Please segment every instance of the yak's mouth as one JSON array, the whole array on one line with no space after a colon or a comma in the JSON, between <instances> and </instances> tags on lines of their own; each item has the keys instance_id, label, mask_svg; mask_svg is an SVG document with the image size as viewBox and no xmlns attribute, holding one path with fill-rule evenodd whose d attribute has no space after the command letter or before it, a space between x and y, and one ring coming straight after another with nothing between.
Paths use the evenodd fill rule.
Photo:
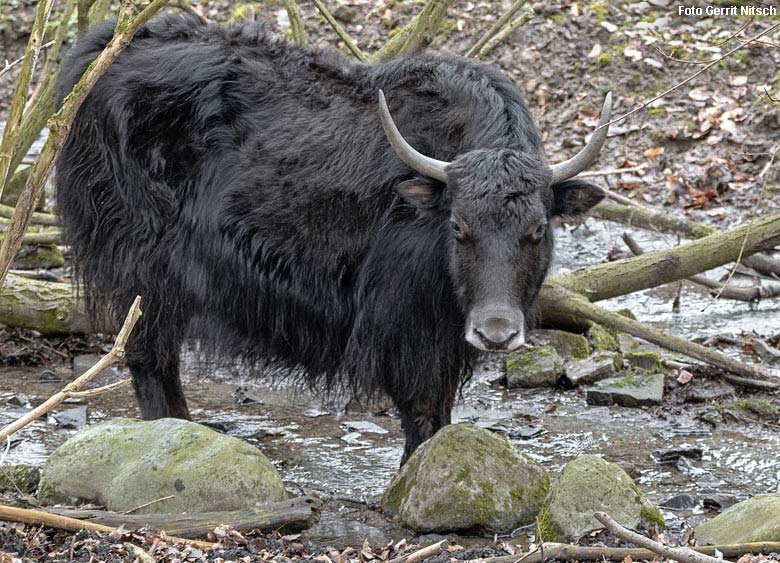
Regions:
<instances>
[{"instance_id":1,"label":"yak's mouth","mask_svg":"<svg viewBox=\"0 0 780 563\"><path fill-rule=\"evenodd\" d=\"M466 341L478 349L490 352L510 352L519 348L526 343L526 331L524 315L520 311L512 309L492 307L472 311L468 318L466 325Z\"/></svg>"}]
</instances>

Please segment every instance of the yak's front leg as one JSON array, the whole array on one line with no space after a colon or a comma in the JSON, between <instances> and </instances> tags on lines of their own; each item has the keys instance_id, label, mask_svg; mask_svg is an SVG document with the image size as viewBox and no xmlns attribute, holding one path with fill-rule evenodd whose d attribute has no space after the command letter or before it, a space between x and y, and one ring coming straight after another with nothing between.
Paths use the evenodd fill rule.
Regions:
<instances>
[{"instance_id":1,"label":"yak's front leg","mask_svg":"<svg viewBox=\"0 0 780 563\"><path fill-rule=\"evenodd\" d=\"M405 446L402 458L401 465L405 464L418 446L430 438L441 428L451 423L451 413L456 392L456 386L437 396L425 397L417 397L412 401L397 403L405 438Z\"/></svg>"}]
</instances>

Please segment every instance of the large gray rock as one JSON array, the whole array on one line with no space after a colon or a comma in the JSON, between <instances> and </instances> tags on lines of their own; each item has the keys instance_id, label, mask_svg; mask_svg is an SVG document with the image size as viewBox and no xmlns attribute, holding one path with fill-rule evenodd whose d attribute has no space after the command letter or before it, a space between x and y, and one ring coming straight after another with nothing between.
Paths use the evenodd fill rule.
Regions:
<instances>
[{"instance_id":1,"label":"large gray rock","mask_svg":"<svg viewBox=\"0 0 780 563\"><path fill-rule=\"evenodd\" d=\"M155 502L137 512L143 513L166 513L238 510L260 503L284 500L286 495L282 482L275 468L259 449L240 440L223 435L201 425L178 419L143 421L121 418L92 426L78 433L53 452L47 461L39 489L39 498L48 502L89 502L104 505L110 510L122 512L173 495L171 499Z\"/></svg>"},{"instance_id":2,"label":"large gray rock","mask_svg":"<svg viewBox=\"0 0 780 563\"><path fill-rule=\"evenodd\" d=\"M711 520L702 524L695 528L696 538L699 544L737 544L755 542L773 542L780 541L780 493L757 496L732 506Z\"/></svg>"},{"instance_id":3,"label":"large gray rock","mask_svg":"<svg viewBox=\"0 0 780 563\"><path fill-rule=\"evenodd\" d=\"M516 451L504 437L468 424L457 424L445 427L432 438L419 447L391 482L382 500L383 509L398 517L401 524L420 532L445 532L477 528L497 532L506 532L533 522L547 494L550 478L542 466L525 455Z\"/></svg>"},{"instance_id":4,"label":"large gray rock","mask_svg":"<svg viewBox=\"0 0 780 563\"><path fill-rule=\"evenodd\" d=\"M508 355L504 362L508 388L530 388L554 386L564 373L564 361L554 349L542 347L524 347L519 350Z\"/></svg>"},{"instance_id":5,"label":"large gray rock","mask_svg":"<svg viewBox=\"0 0 780 563\"><path fill-rule=\"evenodd\" d=\"M590 354L590 348L587 339L582 335L559 330L545 329L543 330L536 330L532 332L530 338L533 344L554 349L560 356L566 359L582 359L587 358Z\"/></svg>"},{"instance_id":6,"label":"large gray rock","mask_svg":"<svg viewBox=\"0 0 780 563\"><path fill-rule=\"evenodd\" d=\"M616 521L630 528L654 526L664 528L665 522L657 507L647 500L627 473L617 465L593 455L583 455L565 466L558 481L552 488L539 517L541 535L545 541L575 541L589 531L603 527L592 515L599 510L611 515Z\"/></svg>"},{"instance_id":7,"label":"large gray rock","mask_svg":"<svg viewBox=\"0 0 780 563\"><path fill-rule=\"evenodd\" d=\"M588 404L609 406L613 404L628 407L636 407L657 405L662 403L664 388L664 375L660 373L651 373L640 370L635 370L626 374L601 381L586 389L586 400Z\"/></svg>"}]
</instances>

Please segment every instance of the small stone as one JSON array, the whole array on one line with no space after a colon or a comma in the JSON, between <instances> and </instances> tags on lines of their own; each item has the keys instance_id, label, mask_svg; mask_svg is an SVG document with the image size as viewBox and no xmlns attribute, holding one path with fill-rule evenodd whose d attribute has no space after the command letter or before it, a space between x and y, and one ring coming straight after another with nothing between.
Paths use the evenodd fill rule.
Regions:
<instances>
[{"instance_id":1,"label":"small stone","mask_svg":"<svg viewBox=\"0 0 780 563\"><path fill-rule=\"evenodd\" d=\"M663 372L663 367L661 358L657 353L651 352L628 352L623 355L624 360L632 367L641 369L650 372Z\"/></svg>"},{"instance_id":2,"label":"small stone","mask_svg":"<svg viewBox=\"0 0 780 563\"><path fill-rule=\"evenodd\" d=\"M330 412L318 409L309 409L303 412L303 416L309 418L316 418L330 415Z\"/></svg>"},{"instance_id":3,"label":"small stone","mask_svg":"<svg viewBox=\"0 0 780 563\"><path fill-rule=\"evenodd\" d=\"M682 457L694 460L702 460L703 456L703 449L699 447L690 447L686 448L672 448L664 450L657 450L653 451L653 455L660 464L665 465L675 465L680 459Z\"/></svg>"},{"instance_id":4,"label":"small stone","mask_svg":"<svg viewBox=\"0 0 780 563\"><path fill-rule=\"evenodd\" d=\"M557 483L553 486L538 518L543 541L575 541L590 531L604 526L592 517L594 512L601 511L607 512L619 523L629 528L636 528L640 526L665 528L665 522L657 507L648 501L629 476L617 465L606 461L594 455L584 455L566 464Z\"/></svg>"},{"instance_id":5,"label":"small stone","mask_svg":"<svg viewBox=\"0 0 780 563\"><path fill-rule=\"evenodd\" d=\"M348 431L367 433L383 434L387 434L388 431L375 423L368 421L349 421L339 425L343 430Z\"/></svg>"},{"instance_id":6,"label":"small stone","mask_svg":"<svg viewBox=\"0 0 780 563\"><path fill-rule=\"evenodd\" d=\"M703 507L706 509L721 511L726 509L736 504L739 500L736 495L725 493L712 493L705 496L703 500Z\"/></svg>"},{"instance_id":7,"label":"small stone","mask_svg":"<svg viewBox=\"0 0 780 563\"><path fill-rule=\"evenodd\" d=\"M371 443L362 439L362 434L358 432L350 432L340 437L340 439L348 444L352 445L361 446L367 446Z\"/></svg>"},{"instance_id":8,"label":"small stone","mask_svg":"<svg viewBox=\"0 0 780 563\"><path fill-rule=\"evenodd\" d=\"M663 398L664 384L664 375L659 373L649 373L638 371L633 371L626 375L604 380L586 389L586 400L589 405L609 406L615 404L626 407L632 407L649 406L661 404Z\"/></svg>"},{"instance_id":9,"label":"small stone","mask_svg":"<svg viewBox=\"0 0 780 563\"><path fill-rule=\"evenodd\" d=\"M78 407L76 408L54 412L51 416L59 427L67 429L80 429L87 425L87 412L86 407Z\"/></svg>"},{"instance_id":10,"label":"small stone","mask_svg":"<svg viewBox=\"0 0 780 563\"><path fill-rule=\"evenodd\" d=\"M504 362L507 384L507 388L525 388L548 387L556 385L559 379L564 374L564 364L563 360L554 349L543 347L525 347L508 355Z\"/></svg>"},{"instance_id":11,"label":"small stone","mask_svg":"<svg viewBox=\"0 0 780 563\"><path fill-rule=\"evenodd\" d=\"M588 359L573 361L566 364L566 372L564 376L564 382L567 386L572 387L583 384L591 384L608 378L614 376L617 372L616 362L622 362L617 355L602 354Z\"/></svg>"},{"instance_id":12,"label":"small stone","mask_svg":"<svg viewBox=\"0 0 780 563\"><path fill-rule=\"evenodd\" d=\"M102 356L94 354L84 354L73 357L73 371L74 375L79 376L91 368L100 360ZM99 373L103 375L109 374L115 377L118 373L116 365L114 365L106 368Z\"/></svg>"},{"instance_id":13,"label":"small stone","mask_svg":"<svg viewBox=\"0 0 780 563\"><path fill-rule=\"evenodd\" d=\"M402 525L421 533L480 529L503 533L533 522L547 494L549 487L549 476L540 464L518 451L502 436L469 424L447 425L418 448L391 482L382 500L382 509L397 516Z\"/></svg>"},{"instance_id":14,"label":"small stone","mask_svg":"<svg viewBox=\"0 0 780 563\"><path fill-rule=\"evenodd\" d=\"M737 544L760 542L780 541L780 493L757 496L732 506L711 520L700 525L695 528L696 539L700 545Z\"/></svg>"},{"instance_id":15,"label":"small stone","mask_svg":"<svg viewBox=\"0 0 780 563\"><path fill-rule=\"evenodd\" d=\"M251 388L247 386L240 386L235 388L232 394L237 404L244 406L259 405L263 404L263 399Z\"/></svg>"},{"instance_id":16,"label":"small stone","mask_svg":"<svg viewBox=\"0 0 780 563\"><path fill-rule=\"evenodd\" d=\"M582 359L587 358L590 354L590 348L587 340L583 335L557 330L537 330L532 333L531 340L534 345L548 347L554 349L563 359Z\"/></svg>"},{"instance_id":17,"label":"small stone","mask_svg":"<svg viewBox=\"0 0 780 563\"><path fill-rule=\"evenodd\" d=\"M618 30L618 26L610 22L606 21L602 21L600 24L603 28L607 30L608 32L613 33Z\"/></svg>"},{"instance_id":18,"label":"small stone","mask_svg":"<svg viewBox=\"0 0 780 563\"><path fill-rule=\"evenodd\" d=\"M672 510L689 510L694 509L699 506L699 500L694 495L688 494L679 494L664 501L660 506Z\"/></svg>"},{"instance_id":19,"label":"small stone","mask_svg":"<svg viewBox=\"0 0 780 563\"><path fill-rule=\"evenodd\" d=\"M725 382L709 380L697 380L694 384L689 386L686 396L686 401L697 403L708 402L727 399L733 397L736 391L733 386Z\"/></svg>"}]
</instances>

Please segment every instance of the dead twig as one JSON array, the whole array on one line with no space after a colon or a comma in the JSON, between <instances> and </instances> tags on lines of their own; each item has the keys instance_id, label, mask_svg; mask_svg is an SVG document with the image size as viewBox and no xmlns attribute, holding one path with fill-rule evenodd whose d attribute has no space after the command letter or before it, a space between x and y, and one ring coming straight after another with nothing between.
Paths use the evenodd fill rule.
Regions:
<instances>
[{"instance_id":1,"label":"dead twig","mask_svg":"<svg viewBox=\"0 0 780 563\"><path fill-rule=\"evenodd\" d=\"M694 80L699 76L720 62L742 49L749 44L774 31L780 27L780 23L776 23L747 40L716 59L710 62L697 71L676 84L651 98L643 102L631 110L608 122L598 127L596 130L613 125L644 109L656 101Z\"/></svg>"},{"instance_id":2,"label":"dead twig","mask_svg":"<svg viewBox=\"0 0 780 563\"><path fill-rule=\"evenodd\" d=\"M414 563L439 554L443 549L444 544L449 543L446 539L420 549L409 554L400 556L390 560L386 563Z\"/></svg>"},{"instance_id":3,"label":"dead twig","mask_svg":"<svg viewBox=\"0 0 780 563\"><path fill-rule=\"evenodd\" d=\"M110 533L115 532L117 528L76 519L38 510L18 508L0 505L0 520L15 522L36 526L44 526L71 532L78 532L84 529L91 531L104 532ZM193 545L202 549L211 549L219 546L211 542L167 536L168 541Z\"/></svg>"},{"instance_id":4,"label":"dead twig","mask_svg":"<svg viewBox=\"0 0 780 563\"><path fill-rule=\"evenodd\" d=\"M24 55L15 60L10 62L6 60L2 69L0 69L0 78L6 73L12 68L20 63L24 60ZM53 40L48 42L41 46L41 50L46 49L53 45L56 42Z\"/></svg>"},{"instance_id":5,"label":"dead twig","mask_svg":"<svg viewBox=\"0 0 780 563\"><path fill-rule=\"evenodd\" d=\"M360 60L364 62L368 61L368 58L357 45L355 42L336 20L324 4L322 0L312 0L322 15L328 22L333 29L342 40L350 51Z\"/></svg>"},{"instance_id":6,"label":"dead twig","mask_svg":"<svg viewBox=\"0 0 780 563\"><path fill-rule=\"evenodd\" d=\"M0 441L4 440L25 426L48 412L68 398L74 396L73 393L79 393L81 388L101 373L104 369L122 359L125 353L125 346L128 338L139 317L141 316L140 303L141 297L137 296L133 303L111 350L94 365L83 374L36 408L0 430ZM104 388L101 392L108 390ZM114 384L115 388L119 384Z\"/></svg>"},{"instance_id":7,"label":"dead twig","mask_svg":"<svg viewBox=\"0 0 780 563\"><path fill-rule=\"evenodd\" d=\"M625 528L604 512L595 512L594 517L601 523L614 535L619 538L649 550L665 558L675 560L681 563L729 563L726 559L721 559L697 552L685 547L676 548L667 546Z\"/></svg>"},{"instance_id":8,"label":"dead twig","mask_svg":"<svg viewBox=\"0 0 780 563\"><path fill-rule=\"evenodd\" d=\"M499 17L496 21L482 37L465 53L465 57L471 57L478 58L480 53L490 40L494 38L512 19L515 15L526 2L528 0L515 0L506 12Z\"/></svg>"},{"instance_id":9,"label":"dead twig","mask_svg":"<svg viewBox=\"0 0 780 563\"><path fill-rule=\"evenodd\" d=\"M641 165L630 167L596 170L580 172L577 176L578 178L606 176L637 172L644 170L648 166L645 164L639 164Z\"/></svg>"}]
</instances>

